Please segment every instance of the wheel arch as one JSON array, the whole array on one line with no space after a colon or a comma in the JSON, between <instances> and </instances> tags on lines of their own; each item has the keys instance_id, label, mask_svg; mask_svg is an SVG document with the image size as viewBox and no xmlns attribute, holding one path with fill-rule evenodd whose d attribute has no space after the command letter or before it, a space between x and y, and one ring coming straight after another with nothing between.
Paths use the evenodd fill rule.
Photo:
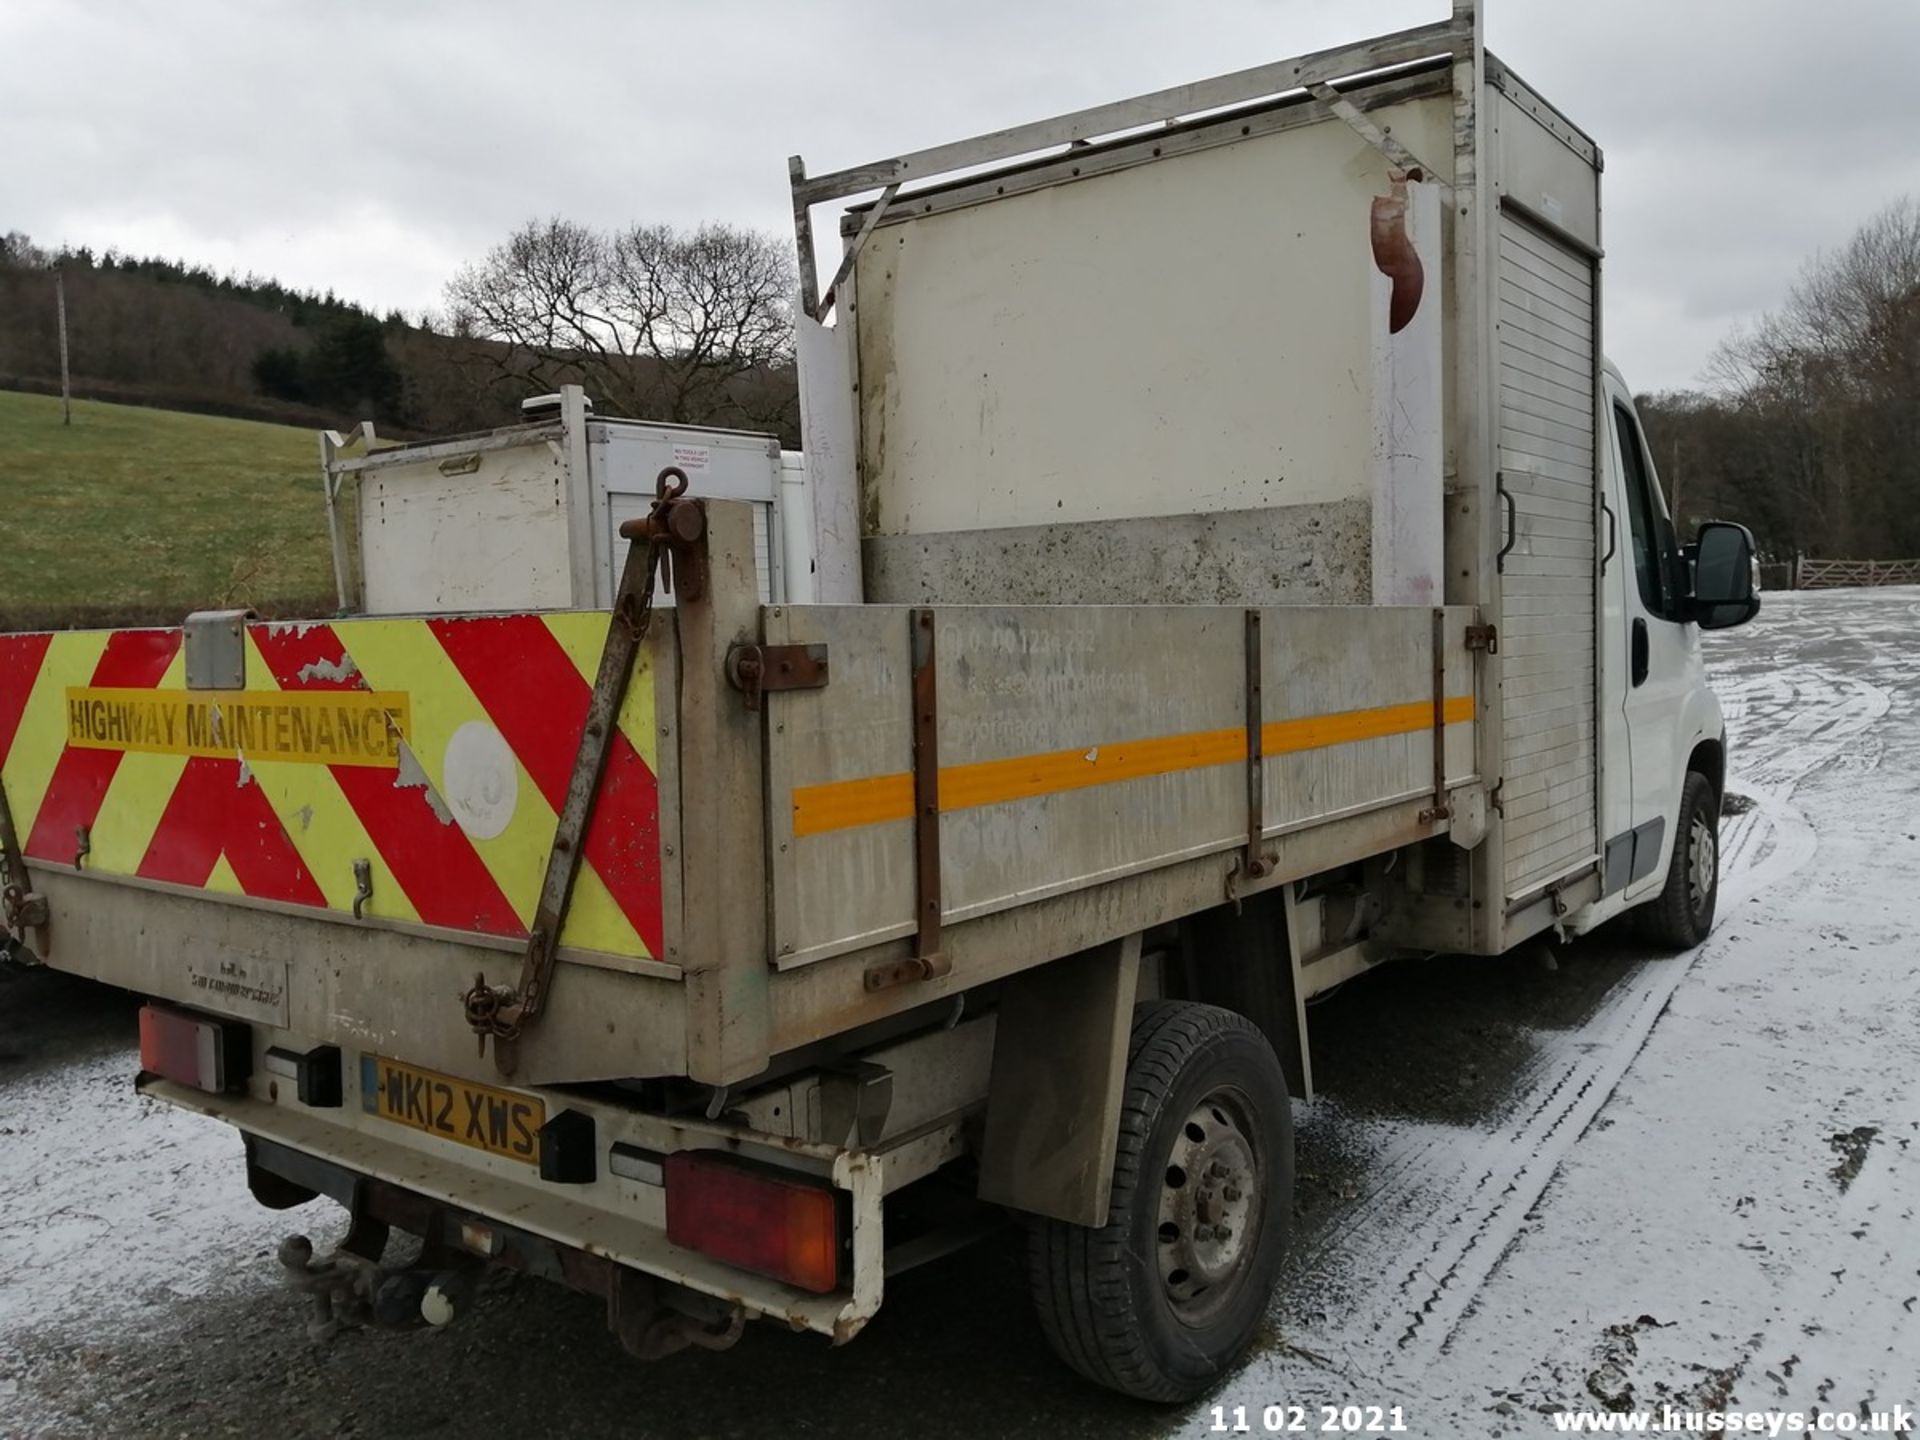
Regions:
<instances>
[{"instance_id":1,"label":"wheel arch","mask_svg":"<svg viewBox=\"0 0 1920 1440\"><path fill-rule=\"evenodd\" d=\"M1696 743L1688 758L1687 771L1701 773L1712 785L1716 798L1724 796L1726 759L1724 742L1720 739L1709 738Z\"/></svg>"}]
</instances>

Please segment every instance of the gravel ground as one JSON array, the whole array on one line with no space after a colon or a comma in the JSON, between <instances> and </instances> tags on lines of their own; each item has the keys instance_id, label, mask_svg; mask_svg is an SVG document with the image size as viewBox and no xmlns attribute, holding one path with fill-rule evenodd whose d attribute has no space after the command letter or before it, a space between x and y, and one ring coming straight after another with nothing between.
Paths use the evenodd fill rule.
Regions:
<instances>
[{"instance_id":1,"label":"gravel ground","mask_svg":"<svg viewBox=\"0 0 1920 1440\"><path fill-rule=\"evenodd\" d=\"M1216 1405L1402 1404L1411 1435L1550 1433L1557 1407L1693 1401L1784 1408L1887 1406L1920 1398L1920 1230L1913 1217L1920 995L1909 942L1919 915L1920 736L1910 717L1920 690L1920 592L1771 597L1760 623L1709 642L1736 747L1734 786L1753 803L1726 821L1721 929L1692 956L1656 959L1610 931L1557 951L1393 966L1345 986L1313 1010L1318 1101L1299 1110L1298 1236L1288 1281L1252 1361L1205 1404L1185 1413L1139 1409L1079 1383L1053 1362L1027 1304L1017 1230L892 1282L881 1316L848 1348L755 1325L735 1350L641 1366L618 1351L595 1302L528 1282L504 1288L449 1331L309 1341L270 1255L280 1235L303 1229L325 1244L341 1227L324 1203L276 1214L252 1206L230 1132L133 1096L133 1010L127 999L57 974L0 972L0 1432L11 1435L759 1435L1204 1435Z\"/></svg>"}]
</instances>

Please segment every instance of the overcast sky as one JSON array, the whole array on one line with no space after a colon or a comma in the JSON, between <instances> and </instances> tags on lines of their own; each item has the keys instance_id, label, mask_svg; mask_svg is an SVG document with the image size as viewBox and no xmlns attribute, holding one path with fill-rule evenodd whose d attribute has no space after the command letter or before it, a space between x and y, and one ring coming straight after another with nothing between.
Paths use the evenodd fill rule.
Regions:
<instances>
[{"instance_id":1,"label":"overcast sky","mask_svg":"<svg viewBox=\"0 0 1920 1440\"><path fill-rule=\"evenodd\" d=\"M787 232L786 156L801 152L816 172L1443 17L1448 0L952 0L942 4L839 0L579 0L549 6L470 0L168 0L7 0L0 8L0 229L23 229L40 241L162 254L338 293L379 309L437 307L445 280L528 217L557 214L597 224L716 219ZM1728 330L1777 303L1803 261L1901 193L1920 193L1920 4L1912 0L1610 0L1491 0L1490 45L1604 146L1608 349L1638 389L1689 385Z\"/></svg>"}]
</instances>

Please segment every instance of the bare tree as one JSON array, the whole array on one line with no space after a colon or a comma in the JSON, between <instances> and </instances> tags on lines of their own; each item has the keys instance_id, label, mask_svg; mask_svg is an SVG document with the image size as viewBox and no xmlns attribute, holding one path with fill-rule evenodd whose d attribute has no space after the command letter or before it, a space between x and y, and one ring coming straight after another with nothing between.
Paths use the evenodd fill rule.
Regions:
<instances>
[{"instance_id":1,"label":"bare tree","mask_svg":"<svg viewBox=\"0 0 1920 1440\"><path fill-rule=\"evenodd\" d=\"M1765 494L1763 507L1792 516L1792 533L1781 547L1852 558L1888 558L1920 552L1920 348L1920 203L1909 197L1892 204L1864 224L1840 250L1810 259L1782 308L1722 345L1707 375L1720 404L1741 418L1745 432L1746 487Z\"/></svg>"},{"instance_id":2,"label":"bare tree","mask_svg":"<svg viewBox=\"0 0 1920 1440\"><path fill-rule=\"evenodd\" d=\"M578 379L607 407L627 415L686 423L789 424L794 410L791 300L797 281L787 248L768 235L712 223L687 233L668 226L635 226L609 234L558 218L524 225L479 263L465 268L446 288L451 332L497 342L493 348L476 348L502 381L550 386Z\"/></svg>"}]
</instances>

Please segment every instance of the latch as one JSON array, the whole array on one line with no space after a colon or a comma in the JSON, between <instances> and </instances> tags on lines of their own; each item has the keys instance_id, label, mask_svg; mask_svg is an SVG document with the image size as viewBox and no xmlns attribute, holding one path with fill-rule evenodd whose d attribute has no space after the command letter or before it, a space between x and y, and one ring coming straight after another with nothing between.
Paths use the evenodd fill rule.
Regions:
<instances>
[{"instance_id":1,"label":"latch","mask_svg":"<svg viewBox=\"0 0 1920 1440\"><path fill-rule=\"evenodd\" d=\"M1498 639L1496 626L1488 624L1470 624L1465 631L1465 646L1470 651L1483 651L1489 654L1498 654Z\"/></svg>"},{"instance_id":2,"label":"latch","mask_svg":"<svg viewBox=\"0 0 1920 1440\"><path fill-rule=\"evenodd\" d=\"M257 615L251 608L193 612L187 616L183 629L186 681L188 690L243 690L246 684L246 655L245 626Z\"/></svg>"},{"instance_id":3,"label":"latch","mask_svg":"<svg viewBox=\"0 0 1920 1440\"><path fill-rule=\"evenodd\" d=\"M726 669L729 681L742 695L746 709L758 712L762 707L762 697L765 692L823 688L829 683L828 648L824 643L806 644L761 645L748 643L735 645L728 653Z\"/></svg>"}]
</instances>

